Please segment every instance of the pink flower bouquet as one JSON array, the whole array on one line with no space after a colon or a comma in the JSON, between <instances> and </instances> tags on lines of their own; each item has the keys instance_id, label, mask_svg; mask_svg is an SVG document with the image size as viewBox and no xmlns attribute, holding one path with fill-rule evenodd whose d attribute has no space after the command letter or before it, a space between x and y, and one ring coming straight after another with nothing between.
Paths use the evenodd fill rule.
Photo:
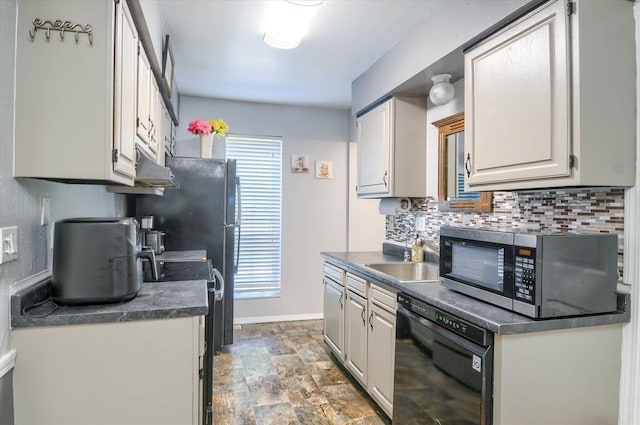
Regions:
<instances>
[{"instance_id":1,"label":"pink flower bouquet","mask_svg":"<svg viewBox=\"0 0 640 425\"><path fill-rule=\"evenodd\" d=\"M223 119L213 120L207 120L197 119L190 122L188 127L188 131L193 134L199 135L202 134L208 134L215 133L219 137L225 135L229 128Z\"/></svg>"}]
</instances>

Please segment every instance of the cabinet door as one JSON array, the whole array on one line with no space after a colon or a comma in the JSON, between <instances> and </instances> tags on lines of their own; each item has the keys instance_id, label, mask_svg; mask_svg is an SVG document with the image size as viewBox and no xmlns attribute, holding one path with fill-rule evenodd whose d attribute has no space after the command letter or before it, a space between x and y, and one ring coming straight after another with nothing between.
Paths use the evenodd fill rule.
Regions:
<instances>
[{"instance_id":1,"label":"cabinet door","mask_svg":"<svg viewBox=\"0 0 640 425\"><path fill-rule=\"evenodd\" d=\"M385 309L374 303L370 303L368 346L368 390L370 394L389 416L392 417L395 355L395 327L396 319L395 314Z\"/></svg>"},{"instance_id":2,"label":"cabinet door","mask_svg":"<svg viewBox=\"0 0 640 425\"><path fill-rule=\"evenodd\" d=\"M163 137L160 143L164 146L164 150L161 146L159 149L162 153L161 158L161 164L165 165L164 164L165 157L164 152L169 152L167 153L173 154L172 137L173 128L172 127L173 123L168 111L164 106L161 113L163 113L162 120L162 133Z\"/></svg>"},{"instance_id":3,"label":"cabinet door","mask_svg":"<svg viewBox=\"0 0 640 425\"><path fill-rule=\"evenodd\" d=\"M358 140L358 195L389 194L391 189L390 185L392 169L392 144L392 99L359 117L357 122Z\"/></svg>"},{"instance_id":4,"label":"cabinet door","mask_svg":"<svg viewBox=\"0 0 640 425\"><path fill-rule=\"evenodd\" d=\"M344 341L344 304L345 300L343 287L325 276L324 281L324 340L329 346L337 357L342 361L344 357L343 347Z\"/></svg>"},{"instance_id":5,"label":"cabinet door","mask_svg":"<svg viewBox=\"0 0 640 425\"><path fill-rule=\"evenodd\" d=\"M366 388L367 380L367 327L366 323L367 315L367 304L366 299L350 291L347 291L347 300L345 318L345 365L355 378L358 379Z\"/></svg>"},{"instance_id":6,"label":"cabinet door","mask_svg":"<svg viewBox=\"0 0 640 425\"><path fill-rule=\"evenodd\" d=\"M116 4L116 32L114 102L114 148L113 163L114 171L135 178L135 164L136 160L135 151L136 127L137 63L137 34L133 20L127 7L121 2Z\"/></svg>"},{"instance_id":7,"label":"cabinet door","mask_svg":"<svg viewBox=\"0 0 640 425\"><path fill-rule=\"evenodd\" d=\"M149 138L148 142L150 151L155 154L157 154L159 146L159 138L161 135L160 103L162 102L158 87L152 73L150 73L151 78L149 102Z\"/></svg>"},{"instance_id":8,"label":"cabinet door","mask_svg":"<svg viewBox=\"0 0 640 425\"><path fill-rule=\"evenodd\" d=\"M470 172L467 185L492 183L568 176L570 172L569 162L571 153L570 136L570 98L568 21L564 0L558 0L513 25L469 52L465 56L465 163Z\"/></svg>"},{"instance_id":9,"label":"cabinet door","mask_svg":"<svg viewBox=\"0 0 640 425\"><path fill-rule=\"evenodd\" d=\"M152 75L150 65L143 48L139 44L138 53L138 79L137 102L137 137L142 141L145 146L148 146L149 140L150 114L151 79Z\"/></svg>"}]
</instances>

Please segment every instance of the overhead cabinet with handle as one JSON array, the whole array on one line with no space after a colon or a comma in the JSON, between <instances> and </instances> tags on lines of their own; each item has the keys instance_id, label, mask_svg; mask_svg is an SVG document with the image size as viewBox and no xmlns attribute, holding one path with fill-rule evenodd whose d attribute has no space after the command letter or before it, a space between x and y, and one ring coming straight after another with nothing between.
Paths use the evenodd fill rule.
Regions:
<instances>
[{"instance_id":1,"label":"overhead cabinet with handle","mask_svg":"<svg viewBox=\"0 0 640 425\"><path fill-rule=\"evenodd\" d=\"M578 1L556 0L546 3L502 29L465 53L465 166L467 190L511 190L566 186L632 186L635 178L635 113L636 107L634 22L631 2L623 0L601 1Z\"/></svg>"},{"instance_id":2,"label":"overhead cabinet with handle","mask_svg":"<svg viewBox=\"0 0 640 425\"><path fill-rule=\"evenodd\" d=\"M358 178L357 195L361 198L409 197L422 197L426 195L426 132L427 120L426 113L427 101L425 96L394 96L370 110L359 115L357 119L358 156Z\"/></svg>"},{"instance_id":3,"label":"overhead cabinet with handle","mask_svg":"<svg viewBox=\"0 0 640 425\"><path fill-rule=\"evenodd\" d=\"M73 0L32 1L19 0L18 7L16 59L16 82L14 176L48 179L56 181L116 185L112 187L126 189L130 186L160 186L139 173L137 168L140 148L154 164L163 163L164 157L162 106L172 112L172 106L163 103L165 87L159 83L148 60L141 46L148 33L137 0L101 0L81 2Z\"/></svg>"},{"instance_id":4,"label":"overhead cabinet with handle","mask_svg":"<svg viewBox=\"0 0 640 425\"><path fill-rule=\"evenodd\" d=\"M135 174L135 119L137 36L129 10L124 2L104 1L83 2L57 0L48 2L20 1L18 7L16 68L15 148L14 171L15 177L33 177L64 181L79 180L132 185ZM57 18L68 22L73 31L54 29Z\"/></svg>"}]
</instances>

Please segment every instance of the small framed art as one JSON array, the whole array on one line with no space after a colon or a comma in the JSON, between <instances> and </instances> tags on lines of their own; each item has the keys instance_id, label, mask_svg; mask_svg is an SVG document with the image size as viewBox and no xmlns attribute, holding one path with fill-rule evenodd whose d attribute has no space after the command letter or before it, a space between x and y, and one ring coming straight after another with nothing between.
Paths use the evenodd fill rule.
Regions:
<instances>
[{"instance_id":1,"label":"small framed art","mask_svg":"<svg viewBox=\"0 0 640 425\"><path fill-rule=\"evenodd\" d=\"M309 173L310 168L309 161L309 155L295 154L291 154L291 173Z\"/></svg>"},{"instance_id":2,"label":"small framed art","mask_svg":"<svg viewBox=\"0 0 640 425\"><path fill-rule=\"evenodd\" d=\"M322 179L328 179L333 178L333 165L332 161L316 160L315 163L315 177Z\"/></svg>"},{"instance_id":3,"label":"small framed art","mask_svg":"<svg viewBox=\"0 0 640 425\"><path fill-rule=\"evenodd\" d=\"M166 33L164 41L162 57L162 76L166 83L167 84L169 96L171 97L172 93L174 73L174 59L172 50L170 42L170 36Z\"/></svg>"}]
</instances>

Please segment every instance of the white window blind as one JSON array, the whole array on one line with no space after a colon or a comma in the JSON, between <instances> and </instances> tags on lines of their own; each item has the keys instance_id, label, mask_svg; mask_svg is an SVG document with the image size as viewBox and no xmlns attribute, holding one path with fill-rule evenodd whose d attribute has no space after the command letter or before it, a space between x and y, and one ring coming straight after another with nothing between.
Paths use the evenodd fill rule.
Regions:
<instances>
[{"instance_id":1,"label":"white window blind","mask_svg":"<svg viewBox=\"0 0 640 425\"><path fill-rule=\"evenodd\" d=\"M241 190L241 225L236 234L236 242L239 246L238 272L235 276L234 295L238 298L272 297L280 295L281 271L281 220L282 198L282 139L273 137L253 137L233 135L226 135L226 151L227 159L235 159L237 163L237 174L240 178Z\"/></svg>"}]
</instances>

